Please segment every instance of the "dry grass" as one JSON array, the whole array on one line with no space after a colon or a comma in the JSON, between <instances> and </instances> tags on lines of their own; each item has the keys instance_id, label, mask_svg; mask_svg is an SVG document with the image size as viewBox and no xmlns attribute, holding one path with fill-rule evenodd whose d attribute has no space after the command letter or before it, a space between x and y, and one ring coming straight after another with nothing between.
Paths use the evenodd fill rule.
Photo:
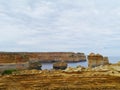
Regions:
<instances>
[{"instance_id":1,"label":"dry grass","mask_svg":"<svg viewBox=\"0 0 120 90\"><path fill-rule=\"evenodd\" d=\"M34 74L28 75L30 74L22 75L17 75L5 76L1 76L0 79L0 90L120 90L120 77L113 76L99 75L92 75L93 72L88 72L76 73L72 73L56 72L58 73L54 72L52 73L48 73Z\"/></svg>"}]
</instances>

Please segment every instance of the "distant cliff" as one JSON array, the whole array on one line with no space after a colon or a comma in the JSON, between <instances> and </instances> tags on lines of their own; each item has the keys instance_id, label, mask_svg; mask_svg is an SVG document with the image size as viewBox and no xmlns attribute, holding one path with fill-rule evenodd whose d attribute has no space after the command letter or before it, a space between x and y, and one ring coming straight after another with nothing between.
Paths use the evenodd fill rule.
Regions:
<instances>
[{"instance_id":1,"label":"distant cliff","mask_svg":"<svg viewBox=\"0 0 120 90\"><path fill-rule=\"evenodd\" d=\"M0 63L13 63L26 62L30 59L29 58L25 53L17 53L13 52L15 53L11 52L0 52Z\"/></svg>"},{"instance_id":2,"label":"distant cliff","mask_svg":"<svg viewBox=\"0 0 120 90\"><path fill-rule=\"evenodd\" d=\"M68 52L40 52L38 53L27 53L27 55L29 58L29 60L37 60L43 62L53 62L60 61L73 62L86 61L86 57L84 53L80 53Z\"/></svg>"},{"instance_id":3,"label":"distant cliff","mask_svg":"<svg viewBox=\"0 0 120 90\"><path fill-rule=\"evenodd\" d=\"M3 71L9 69L40 69L42 67L41 63L44 62L52 62L61 61L70 62L74 62L85 61L86 59L86 55L85 57L84 53L80 53L66 52L30 52L32 53L28 52L0 52L0 71Z\"/></svg>"},{"instance_id":4,"label":"distant cliff","mask_svg":"<svg viewBox=\"0 0 120 90\"><path fill-rule=\"evenodd\" d=\"M80 53L68 52L0 52L0 63L14 63L25 62L34 60L42 62L51 62L60 61L73 62L86 61L86 57L84 53Z\"/></svg>"}]
</instances>

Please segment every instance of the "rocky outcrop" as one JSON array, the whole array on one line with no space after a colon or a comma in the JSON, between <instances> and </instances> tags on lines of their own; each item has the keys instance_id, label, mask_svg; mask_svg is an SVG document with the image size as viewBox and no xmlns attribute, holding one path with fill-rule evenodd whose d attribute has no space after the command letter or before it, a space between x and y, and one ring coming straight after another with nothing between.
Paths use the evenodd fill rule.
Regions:
<instances>
[{"instance_id":1,"label":"rocky outcrop","mask_svg":"<svg viewBox=\"0 0 120 90\"><path fill-rule=\"evenodd\" d=\"M67 68L67 63L65 62L57 62L53 64L53 69L62 69L63 70Z\"/></svg>"},{"instance_id":2,"label":"rocky outcrop","mask_svg":"<svg viewBox=\"0 0 120 90\"><path fill-rule=\"evenodd\" d=\"M80 66L74 67L69 67L64 70L64 72L80 72L85 71L85 67L78 65Z\"/></svg>"},{"instance_id":3,"label":"rocky outcrop","mask_svg":"<svg viewBox=\"0 0 120 90\"><path fill-rule=\"evenodd\" d=\"M92 53L88 55L88 66L91 67L96 67L97 66L109 64L109 62L108 57L103 57L102 55L98 54L96 54Z\"/></svg>"},{"instance_id":4,"label":"rocky outcrop","mask_svg":"<svg viewBox=\"0 0 120 90\"><path fill-rule=\"evenodd\" d=\"M34 69L41 70L42 64L40 62L36 61L29 61L29 69Z\"/></svg>"}]
</instances>

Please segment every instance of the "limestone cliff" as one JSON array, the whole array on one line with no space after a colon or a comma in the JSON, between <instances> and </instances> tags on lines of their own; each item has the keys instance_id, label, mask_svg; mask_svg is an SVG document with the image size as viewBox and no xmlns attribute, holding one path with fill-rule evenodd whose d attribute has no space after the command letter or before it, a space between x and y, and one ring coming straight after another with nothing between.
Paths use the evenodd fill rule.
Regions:
<instances>
[{"instance_id":1,"label":"limestone cliff","mask_svg":"<svg viewBox=\"0 0 120 90\"><path fill-rule=\"evenodd\" d=\"M108 57L103 57L102 55L98 54L96 54L92 53L88 55L88 66L91 67L96 67L97 66L109 64L109 62Z\"/></svg>"},{"instance_id":2,"label":"limestone cliff","mask_svg":"<svg viewBox=\"0 0 120 90\"><path fill-rule=\"evenodd\" d=\"M32 53L28 52L13 52L15 53L11 52L1 52L0 55L0 63L13 63L22 62L26 62L30 60L34 60L44 62L48 62L63 61L72 62L85 61L86 59L86 55L85 57L84 53L80 53L68 52L30 52Z\"/></svg>"},{"instance_id":3,"label":"limestone cliff","mask_svg":"<svg viewBox=\"0 0 120 90\"><path fill-rule=\"evenodd\" d=\"M29 58L25 53L20 53L6 52L0 52L0 63L13 63L26 62L30 59Z\"/></svg>"},{"instance_id":4,"label":"limestone cliff","mask_svg":"<svg viewBox=\"0 0 120 90\"><path fill-rule=\"evenodd\" d=\"M38 60L42 62L52 62L61 61L74 62L82 61L86 60L86 55L85 57L84 53L80 53L66 52L43 52L45 53L41 52L43 53L27 53L27 55L28 55L30 60Z\"/></svg>"}]
</instances>

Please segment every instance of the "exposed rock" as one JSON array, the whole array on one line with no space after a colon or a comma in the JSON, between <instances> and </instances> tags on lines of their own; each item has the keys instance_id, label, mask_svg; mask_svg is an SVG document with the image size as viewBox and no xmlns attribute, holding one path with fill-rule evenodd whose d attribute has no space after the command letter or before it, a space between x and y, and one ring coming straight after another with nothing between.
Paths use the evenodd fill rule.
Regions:
<instances>
[{"instance_id":1,"label":"exposed rock","mask_svg":"<svg viewBox=\"0 0 120 90\"><path fill-rule=\"evenodd\" d=\"M74 72L74 68L70 67L67 68L63 71L68 72Z\"/></svg>"},{"instance_id":2,"label":"exposed rock","mask_svg":"<svg viewBox=\"0 0 120 90\"><path fill-rule=\"evenodd\" d=\"M57 62L53 64L53 68L56 69L62 69L63 70L67 68L67 63L62 61L63 62Z\"/></svg>"},{"instance_id":3,"label":"exposed rock","mask_svg":"<svg viewBox=\"0 0 120 90\"><path fill-rule=\"evenodd\" d=\"M89 56L94 56L95 54L94 53L90 53Z\"/></svg>"},{"instance_id":4,"label":"exposed rock","mask_svg":"<svg viewBox=\"0 0 120 90\"><path fill-rule=\"evenodd\" d=\"M103 57L104 63L105 64L109 64L109 60L108 57Z\"/></svg>"},{"instance_id":5,"label":"exposed rock","mask_svg":"<svg viewBox=\"0 0 120 90\"><path fill-rule=\"evenodd\" d=\"M78 72L85 71L85 68L84 67L79 65L80 66L74 67L69 67L64 70L66 72Z\"/></svg>"},{"instance_id":6,"label":"exposed rock","mask_svg":"<svg viewBox=\"0 0 120 90\"><path fill-rule=\"evenodd\" d=\"M30 59L29 58L25 53L19 53L15 52L17 53L11 52L0 52L0 63L13 63L26 62Z\"/></svg>"},{"instance_id":7,"label":"exposed rock","mask_svg":"<svg viewBox=\"0 0 120 90\"><path fill-rule=\"evenodd\" d=\"M21 69L25 68L23 69L28 69L28 67L29 66L29 70L30 69L40 69L41 65L40 63L43 62L55 62L62 61L69 62L73 62L86 61L86 57L84 53L80 53L68 52L0 52L0 70L13 69ZM29 65L28 65L28 63L26 65L26 61L27 62L30 62ZM30 61L36 61L33 63ZM23 63L24 63L25 63L24 65Z\"/></svg>"},{"instance_id":8,"label":"exposed rock","mask_svg":"<svg viewBox=\"0 0 120 90\"><path fill-rule=\"evenodd\" d=\"M91 67L96 67L97 66L109 64L109 62L108 57L103 57L102 55L98 54L90 53L88 56L88 66Z\"/></svg>"},{"instance_id":9,"label":"exposed rock","mask_svg":"<svg viewBox=\"0 0 120 90\"><path fill-rule=\"evenodd\" d=\"M34 69L41 70L42 64L40 62L36 61L30 61L29 64L29 69Z\"/></svg>"},{"instance_id":10,"label":"exposed rock","mask_svg":"<svg viewBox=\"0 0 120 90\"><path fill-rule=\"evenodd\" d=\"M28 52L0 52L0 63L12 63L21 62L25 62L31 60L38 60L42 62L51 62L62 61L71 62L86 61L86 57L84 53L80 53L68 52L30 52L32 53Z\"/></svg>"}]
</instances>

